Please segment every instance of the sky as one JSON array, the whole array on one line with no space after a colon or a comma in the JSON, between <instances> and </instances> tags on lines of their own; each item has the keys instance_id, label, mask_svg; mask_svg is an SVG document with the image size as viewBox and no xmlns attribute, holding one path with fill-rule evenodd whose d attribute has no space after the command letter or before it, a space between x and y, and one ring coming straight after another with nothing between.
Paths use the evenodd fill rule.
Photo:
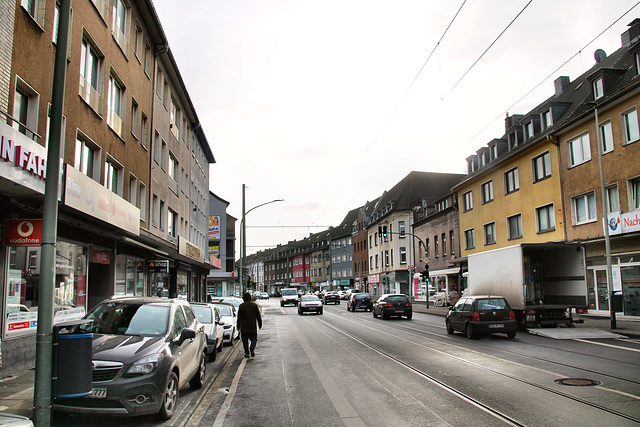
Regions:
<instances>
[{"instance_id":1,"label":"sky","mask_svg":"<svg viewBox=\"0 0 640 427\"><path fill-rule=\"evenodd\" d=\"M152 0L216 161L210 168L210 191L230 203L226 212L238 219L236 239L242 214L242 184L246 184L246 211L267 202L246 215L247 255L339 225L349 211L377 198L412 171L466 173L466 159L491 140L503 136L505 114L525 114L554 94L554 80L562 75L575 79L595 65L594 51L602 48L608 55L621 47L620 36L640 13L639 2L627 0L386 0Z\"/></svg>"}]
</instances>

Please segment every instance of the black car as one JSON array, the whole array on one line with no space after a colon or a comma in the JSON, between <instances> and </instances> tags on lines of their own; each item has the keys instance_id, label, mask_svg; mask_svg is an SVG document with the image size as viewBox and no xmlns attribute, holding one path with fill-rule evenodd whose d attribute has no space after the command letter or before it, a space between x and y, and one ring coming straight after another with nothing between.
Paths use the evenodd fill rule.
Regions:
<instances>
[{"instance_id":1,"label":"black car","mask_svg":"<svg viewBox=\"0 0 640 427\"><path fill-rule=\"evenodd\" d=\"M370 311L373 309L373 305L370 294L366 293L352 293L347 301L347 311L355 311L359 309L362 309L366 311Z\"/></svg>"},{"instance_id":2,"label":"black car","mask_svg":"<svg viewBox=\"0 0 640 427\"><path fill-rule=\"evenodd\" d=\"M325 305L331 303L339 305L340 303L340 297L337 293L333 292L327 292L323 297L323 302Z\"/></svg>"},{"instance_id":3,"label":"black car","mask_svg":"<svg viewBox=\"0 0 640 427\"><path fill-rule=\"evenodd\" d=\"M509 338L515 338L517 329L517 322L513 311L504 297L498 296L466 296L459 299L457 303L449 310L445 321L447 332L452 335L456 330L465 333L468 338L472 339L481 334L506 333Z\"/></svg>"},{"instance_id":4,"label":"black car","mask_svg":"<svg viewBox=\"0 0 640 427\"><path fill-rule=\"evenodd\" d=\"M384 294L374 302L372 311L374 319L380 316L384 319L394 316L400 317L405 315L408 319L412 319L412 305L407 295L401 294Z\"/></svg>"},{"instance_id":5,"label":"black car","mask_svg":"<svg viewBox=\"0 0 640 427\"><path fill-rule=\"evenodd\" d=\"M59 399L54 400L54 411L94 414L127 415L157 414L164 419L170 419L178 406L179 389L188 382L192 389L199 389L205 381L207 349L207 341L204 329L187 301L178 299L131 297L114 297L100 303L84 317L93 322L89 330L93 333L92 344L92 387L90 396Z\"/></svg>"}]
</instances>

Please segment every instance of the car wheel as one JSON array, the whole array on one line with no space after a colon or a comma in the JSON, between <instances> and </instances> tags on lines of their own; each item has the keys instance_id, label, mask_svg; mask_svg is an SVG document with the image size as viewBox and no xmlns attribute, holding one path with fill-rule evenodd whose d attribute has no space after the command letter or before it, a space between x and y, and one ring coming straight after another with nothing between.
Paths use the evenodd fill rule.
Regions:
<instances>
[{"instance_id":1,"label":"car wheel","mask_svg":"<svg viewBox=\"0 0 640 427\"><path fill-rule=\"evenodd\" d=\"M340 301L337 301L336 304L339 305L340 305Z\"/></svg>"},{"instance_id":2,"label":"car wheel","mask_svg":"<svg viewBox=\"0 0 640 427\"><path fill-rule=\"evenodd\" d=\"M205 381L206 371L206 352L203 352L201 356L199 366L197 371L194 376L189 383L190 387L195 390L201 388Z\"/></svg>"},{"instance_id":3,"label":"car wheel","mask_svg":"<svg viewBox=\"0 0 640 427\"><path fill-rule=\"evenodd\" d=\"M412 318L412 313L410 313L406 316L407 318L407 320L411 320Z\"/></svg>"},{"instance_id":4,"label":"car wheel","mask_svg":"<svg viewBox=\"0 0 640 427\"><path fill-rule=\"evenodd\" d=\"M471 323L467 323L466 328L465 326L465 331L467 338L472 339L476 338L473 330L473 327Z\"/></svg>"},{"instance_id":5,"label":"car wheel","mask_svg":"<svg viewBox=\"0 0 640 427\"><path fill-rule=\"evenodd\" d=\"M376 312L372 309L372 314L374 318L377 318L378 316Z\"/></svg>"},{"instance_id":6,"label":"car wheel","mask_svg":"<svg viewBox=\"0 0 640 427\"><path fill-rule=\"evenodd\" d=\"M514 332L508 332L507 335L508 338L513 339L516 337L516 331L512 331Z\"/></svg>"},{"instance_id":7,"label":"car wheel","mask_svg":"<svg viewBox=\"0 0 640 427\"><path fill-rule=\"evenodd\" d=\"M446 330L449 335L454 334L454 330L450 324L449 320L445 321L446 326Z\"/></svg>"},{"instance_id":8,"label":"car wheel","mask_svg":"<svg viewBox=\"0 0 640 427\"><path fill-rule=\"evenodd\" d=\"M178 379L175 373L171 372L165 386L162 398L162 402L160 410L158 414L162 419L167 420L171 418L174 414L175 410L177 406L179 394L178 385Z\"/></svg>"},{"instance_id":9,"label":"car wheel","mask_svg":"<svg viewBox=\"0 0 640 427\"><path fill-rule=\"evenodd\" d=\"M320 315L324 314L323 313L323 311L321 310L317 313Z\"/></svg>"},{"instance_id":10,"label":"car wheel","mask_svg":"<svg viewBox=\"0 0 640 427\"><path fill-rule=\"evenodd\" d=\"M382 314L382 318L385 319L389 319L390 316L385 312L383 310Z\"/></svg>"},{"instance_id":11,"label":"car wheel","mask_svg":"<svg viewBox=\"0 0 640 427\"><path fill-rule=\"evenodd\" d=\"M208 361L211 362L215 362L217 355L217 345L213 348L212 352L208 355Z\"/></svg>"},{"instance_id":12,"label":"car wheel","mask_svg":"<svg viewBox=\"0 0 640 427\"><path fill-rule=\"evenodd\" d=\"M223 349L223 340L220 340L218 344L217 342L217 352L221 352Z\"/></svg>"},{"instance_id":13,"label":"car wheel","mask_svg":"<svg viewBox=\"0 0 640 427\"><path fill-rule=\"evenodd\" d=\"M298 314L301 315L302 315L302 311L300 310L298 310Z\"/></svg>"}]
</instances>

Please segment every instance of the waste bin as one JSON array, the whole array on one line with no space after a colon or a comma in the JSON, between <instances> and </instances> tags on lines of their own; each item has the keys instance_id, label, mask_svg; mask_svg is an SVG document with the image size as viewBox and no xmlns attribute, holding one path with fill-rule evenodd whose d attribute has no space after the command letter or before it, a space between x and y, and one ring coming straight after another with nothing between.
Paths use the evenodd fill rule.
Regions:
<instances>
[{"instance_id":1,"label":"waste bin","mask_svg":"<svg viewBox=\"0 0 640 427\"><path fill-rule=\"evenodd\" d=\"M55 398L66 398L87 396L91 393L92 375L92 342L93 334L85 331L91 330L89 326L81 329L80 325L90 325L92 321L82 320L78 320L56 324L53 329L53 394Z\"/></svg>"},{"instance_id":2,"label":"waste bin","mask_svg":"<svg viewBox=\"0 0 640 427\"><path fill-rule=\"evenodd\" d=\"M611 303L612 311L615 312L622 312L624 311L623 304L623 295L621 294L615 293L611 295Z\"/></svg>"}]
</instances>

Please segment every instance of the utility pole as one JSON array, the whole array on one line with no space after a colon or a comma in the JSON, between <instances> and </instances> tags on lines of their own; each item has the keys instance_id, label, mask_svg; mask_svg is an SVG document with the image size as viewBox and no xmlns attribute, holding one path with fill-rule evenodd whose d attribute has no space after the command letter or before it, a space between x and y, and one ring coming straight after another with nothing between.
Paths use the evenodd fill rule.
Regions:
<instances>
[{"instance_id":1,"label":"utility pole","mask_svg":"<svg viewBox=\"0 0 640 427\"><path fill-rule=\"evenodd\" d=\"M62 0L60 5L59 22L54 71L50 131L47 155L47 164L43 210L43 226L41 250L40 271L39 303L36 342L36 363L33 406L34 423L36 427L51 426L53 354L53 315L56 262L56 253L60 167L60 153L66 77L68 35L71 0Z\"/></svg>"}]
</instances>

